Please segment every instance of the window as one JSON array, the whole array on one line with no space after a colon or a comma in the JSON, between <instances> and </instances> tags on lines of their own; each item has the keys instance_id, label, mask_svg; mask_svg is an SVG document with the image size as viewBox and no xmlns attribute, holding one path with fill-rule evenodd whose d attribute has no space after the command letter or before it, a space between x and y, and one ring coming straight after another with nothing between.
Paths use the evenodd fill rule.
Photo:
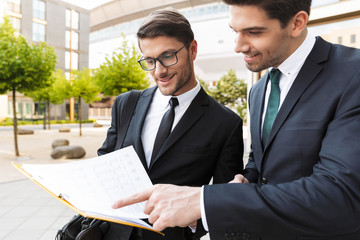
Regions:
<instances>
[{"instance_id":1,"label":"window","mask_svg":"<svg viewBox=\"0 0 360 240\"><path fill-rule=\"evenodd\" d=\"M70 69L71 57L71 55L69 51L66 51L65 54L65 69Z\"/></svg>"},{"instance_id":2,"label":"window","mask_svg":"<svg viewBox=\"0 0 360 240\"><path fill-rule=\"evenodd\" d=\"M71 34L71 49L74 50L78 50L79 42L79 34L76 32L72 31Z\"/></svg>"},{"instance_id":3,"label":"window","mask_svg":"<svg viewBox=\"0 0 360 240\"><path fill-rule=\"evenodd\" d=\"M36 18L43 20L45 20L45 1L41 0L33 0L33 17Z\"/></svg>"},{"instance_id":4,"label":"window","mask_svg":"<svg viewBox=\"0 0 360 240\"><path fill-rule=\"evenodd\" d=\"M342 44L343 40L344 39L340 36L341 37L338 37L337 43L340 44Z\"/></svg>"},{"instance_id":5,"label":"window","mask_svg":"<svg viewBox=\"0 0 360 240\"><path fill-rule=\"evenodd\" d=\"M74 29L79 29L79 13L74 10L66 9L66 27Z\"/></svg>"},{"instance_id":6,"label":"window","mask_svg":"<svg viewBox=\"0 0 360 240\"><path fill-rule=\"evenodd\" d=\"M39 23L33 22L33 41L36 42L45 41L45 25Z\"/></svg>"},{"instance_id":7,"label":"window","mask_svg":"<svg viewBox=\"0 0 360 240\"><path fill-rule=\"evenodd\" d=\"M66 40L65 43L65 47L69 49L71 48L73 50L78 50L79 42L79 34L77 32L73 31L66 30L65 35Z\"/></svg>"},{"instance_id":8,"label":"window","mask_svg":"<svg viewBox=\"0 0 360 240\"><path fill-rule=\"evenodd\" d=\"M350 43L356 43L356 35L354 34L353 33L350 37Z\"/></svg>"},{"instance_id":9,"label":"window","mask_svg":"<svg viewBox=\"0 0 360 240\"><path fill-rule=\"evenodd\" d=\"M78 53L74 52L72 52L71 55L71 69L73 70L77 70L78 68L78 62L79 62L78 60L79 56L78 58Z\"/></svg>"},{"instance_id":10,"label":"window","mask_svg":"<svg viewBox=\"0 0 360 240\"><path fill-rule=\"evenodd\" d=\"M71 10L67 9L66 10L66 27L70 28L71 26Z\"/></svg>"},{"instance_id":11,"label":"window","mask_svg":"<svg viewBox=\"0 0 360 240\"><path fill-rule=\"evenodd\" d=\"M26 103L26 114L32 114L32 103Z\"/></svg>"},{"instance_id":12,"label":"window","mask_svg":"<svg viewBox=\"0 0 360 240\"><path fill-rule=\"evenodd\" d=\"M71 32L67 30L65 32L65 48L70 49L71 45Z\"/></svg>"},{"instance_id":13,"label":"window","mask_svg":"<svg viewBox=\"0 0 360 240\"><path fill-rule=\"evenodd\" d=\"M65 69L69 70L77 70L78 68L78 53L71 51L73 52L66 51L65 54Z\"/></svg>"},{"instance_id":14,"label":"window","mask_svg":"<svg viewBox=\"0 0 360 240\"><path fill-rule=\"evenodd\" d=\"M18 13L22 12L20 11L21 9L20 10L21 3L20 5L20 0L6 0L6 10Z\"/></svg>"}]
</instances>

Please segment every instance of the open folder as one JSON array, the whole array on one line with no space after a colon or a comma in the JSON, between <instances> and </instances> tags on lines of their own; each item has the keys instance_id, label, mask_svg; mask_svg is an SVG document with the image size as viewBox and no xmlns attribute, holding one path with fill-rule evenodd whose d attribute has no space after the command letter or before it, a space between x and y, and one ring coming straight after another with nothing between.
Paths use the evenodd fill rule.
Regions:
<instances>
[{"instance_id":1,"label":"open folder","mask_svg":"<svg viewBox=\"0 0 360 240\"><path fill-rule=\"evenodd\" d=\"M85 217L94 218L146 229L154 231L152 227L141 219L145 219L149 216L143 213L145 202L140 203L118 209L114 209L110 206L119 199L152 187L152 184L144 168L133 147L130 146L105 155L89 159L81 160L74 162L55 164L24 164L20 165L14 162L13 165L30 179L63 203Z\"/></svg>"}]
</instances>

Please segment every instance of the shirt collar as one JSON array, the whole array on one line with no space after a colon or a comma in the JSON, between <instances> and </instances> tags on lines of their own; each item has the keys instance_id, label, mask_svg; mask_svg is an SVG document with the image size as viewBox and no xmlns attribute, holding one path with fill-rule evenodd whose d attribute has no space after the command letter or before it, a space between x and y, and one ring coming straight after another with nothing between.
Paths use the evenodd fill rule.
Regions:
<instances>
[{"instance_id":1,"label":"shirt collar","mask_svg":"<svg viewBox=\"0 0 360 240\"><path fill-rule=\"evenodd\" d=\"M187 105L191 103L191 102L195 97L197 95L201 88L198 80L196 78L197 83L195 87L192 89L180 95L174 97L178 98L179 104L180 105L178 105L180 109L187 106ZM166 108L168 107L170 98L174 96L167 95L163 95L158 87L155 93L154 100L152 101L156 101L156 104L161 108Z\"/></svg>"},{"instance_id":2,"label":"shirt collar","mask_svg":"<svg viewBox=\"0 0 360 240\"><path fill-rule=\"evenodd\" d=\"M316 39L313 35L308 32L306 37L302 44L298 47L298 49L287 58L284 62L280 64L278 68L281 72L283 74L288 77L293 75L297 75L297 74L300 70L315 44Z\"/></svg>"}]
</instances>

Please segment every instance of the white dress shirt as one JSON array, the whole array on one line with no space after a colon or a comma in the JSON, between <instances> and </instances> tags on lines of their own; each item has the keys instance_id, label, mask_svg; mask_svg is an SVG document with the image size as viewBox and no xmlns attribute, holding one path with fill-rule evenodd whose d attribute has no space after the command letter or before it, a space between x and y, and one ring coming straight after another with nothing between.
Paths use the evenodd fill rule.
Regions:
<instances>
[{"instance_id":1,"label":"white dress shirt","mask_svg":"<svg viewBox=\"0 0 360 240\"><path fill-rule=\"evenodd\" d=\"M316 41L315 37L308 33L304 41L297 50L288 57L278 68L281 72L279 84L280 90L280 99L279 110L284 101L293 83L305 61L307 57L310 53L314 46ZM201 201L200 200L201 205L200 207L201 211L202 223L205 230L209 232L206 217L203 194L204 188L202 186ZM268 99L270 92L271 85L270 80L267 85L264 107L263 115L262 116L264 120ZM273 68L269 68L269 72L270 70Z\"/></svg>"},{"instance_id":2,"label":"white dress shirt","mask_svg":"<svg viewBox=\"0 0 360 240\"><path fill-rule=\"evenodd\" d=\"M168 96L163 95L158 88L155 92L152 101L145 119L141 135L142 143L148 167L150 164L155 138L163 116L170 107L169 101L172 96L168 95ZM179 105L175 109L175 115L173 124L172 131L184 114L193 100L200 90L200 85L198 81L196 87L187 92L175 97L179 100Z\"/></svg>"}]
</instances>

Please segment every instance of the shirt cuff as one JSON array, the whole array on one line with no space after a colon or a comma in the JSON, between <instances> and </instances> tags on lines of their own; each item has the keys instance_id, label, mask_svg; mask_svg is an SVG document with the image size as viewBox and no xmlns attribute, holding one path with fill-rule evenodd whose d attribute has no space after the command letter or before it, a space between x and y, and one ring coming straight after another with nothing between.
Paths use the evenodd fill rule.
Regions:
<instances>
[{"instance_id":1,"label":"shirt cuff","mask_svg":"<svg viewBox=\"0 0 360 240\"><path fill-rule=\"evenodd\" d=\"M204 203L204 186L202 186L200 198L200 203L201 217L203 226L206 231L209 232L208 224L207 223L205 210Z\"/></svg>"}]
</instances>

